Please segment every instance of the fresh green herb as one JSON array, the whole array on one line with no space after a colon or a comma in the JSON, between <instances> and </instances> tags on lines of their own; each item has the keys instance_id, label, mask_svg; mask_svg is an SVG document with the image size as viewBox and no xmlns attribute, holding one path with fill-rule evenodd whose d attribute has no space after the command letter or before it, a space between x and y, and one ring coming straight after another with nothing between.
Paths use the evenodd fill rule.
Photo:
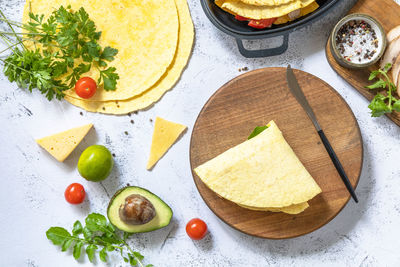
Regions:
<instances>
[{"instance_id":1,"label":"fresh green herb","mask_svg":"<svg viewBox=\"0 0 400 267\"><path fill-rule=\"evenodd\" d=\"M80 77L94 68L99 72L98 84L102 83L105 90L115 90L119 77L114 67L108 67L108 62L113 61L118 52L116 48L108 47L102 48L98 42L101 36L101 32L96 30L95 24L90 18L84 7L74 12L69 5L66 9L62 6L56 10L45 20L43 15L29 13L30 21L26 24L8 21L0 10L0 21L6 21L11 31L9 32L0 32L0 38L9 46L5 51L11 48L12 52L5 60L0 59L4 64L4 72L10 81L15 82L22 88L28 88L31 92L35 87L51 101L55 96L59 100L64 97L64 91L73 87ZM20 29L23 33L17 33L12 25ZM33 48L27 48L27 41L33 44Z\"/></svg>"},{"instance_id":2,"label":"fresh green herb","mask_svg":"<svg viewBox=\"0 0 400 267\"><path fill-rule=\"evenodd\" d=\"M248 140L256 136L262 132L269 127L267 126L257 126L250 135L249 134Z\"/></svg>"},{"instance_id":3,"label":"fresh green herb","mask_svg":"<svg viewBox=\"0 0 400 267\"><path fill-rule=\"evenodd\" d=\"M389 77L387 73L391 68L393 66L389 63L382 69L376 70L371 72L369 79L370 81L376 79L378 80L371 85L365 87L372 90L377 89L385 89L384 95L378 92L368 106L371 111L371 117L378 117L387 113L391 113L394 111L400 111L400 100L395 97L394 94L397 89Z\"/></svg>"},{"instance_id":4,"label":"fresh green herb","mask_svg":"<svg viewBox=\"0 0 400 267\"><path fill-rule=\"evenodd\" d=\"M92 263L97 252L101 261L106 262L108 261L108 253L117 250L125 262L129 262L131 266L137 266L144 267L142 261L144 257L140 253L133 250L125 240L131 235L124 232L122 235L111 225L103 215L95 213L87 215L85 222L86 226L82 226L81 221L76 221L73 226L72 234L62 227L52 227L47 230L46 235L48 239L52 241L54 245L61 246L63 252L72 247L73 249L73 255L75 259L79 259L81 257L82 249L84 249L84 253L86 253L90 262ZM145 266L148 267L153 266L150 264Z\"/></svg>"}]
</instances>

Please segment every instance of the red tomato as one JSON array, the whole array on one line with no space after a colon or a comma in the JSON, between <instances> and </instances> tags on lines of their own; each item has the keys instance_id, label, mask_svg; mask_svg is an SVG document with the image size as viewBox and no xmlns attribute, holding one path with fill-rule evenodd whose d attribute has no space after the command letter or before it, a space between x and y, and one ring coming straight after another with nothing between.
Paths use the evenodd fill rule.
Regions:
<instances>
[{"instance_id":1,"label":"red tomato","mask_svg":"<svg viewBox=\"0 0 400 267\"><path fill-rule=\"evenodd\" d=\"M92 97L96 92L97 87L96 83L92 78L88 77L82 77L76 82L75 86L75 90L76 94L82 98L83 98L87 99Z\"/></svg>"},{"instance_id":2,"label":"red tomato","mask_svg":"<svg viewBox=\"0 0 400 267\"><path fill-rule=\"evenodd\" d=\"M269 18L271 19L254 20L250 20L248 24L248 26L258 29L262 29L266 28L271 27L271 25L278 19L276 18Z\"/></svg>"},{"instance_id":3,"label":"red tomato","mask_svg":"<svg viewBox=\"0 0 400 267\"><path fill-rule=\"evenodd\" d=\"M194 218L187 223L186 227L186 231L189 237L194 240L198 240L203 239L207 232L207 227L206 223L202 220L198 218Z\"/></svg>"},{"instance_id":4,"label":"red tomato","mask_svg":"<svg viewBox=\"0 0 400 267\"><path fill-rule=\"evenodd\" d=\"M81 184L77 183L72 183L74 184L69 185L65 191L65 200L71 204L78 204L82 203L85 197L85 192L84 188Z\"/></svg>"},{"instance_id":5,"label":"red tomato","mask_svg":"<svg viewBox=\"0 0 400 267\"><path fill-rule=\"evenodd\" d=\"M239 21L249 21L249 19L245 17L243 17L239 15L235 15L235 19Z\"/></svg>"}]
</instances>

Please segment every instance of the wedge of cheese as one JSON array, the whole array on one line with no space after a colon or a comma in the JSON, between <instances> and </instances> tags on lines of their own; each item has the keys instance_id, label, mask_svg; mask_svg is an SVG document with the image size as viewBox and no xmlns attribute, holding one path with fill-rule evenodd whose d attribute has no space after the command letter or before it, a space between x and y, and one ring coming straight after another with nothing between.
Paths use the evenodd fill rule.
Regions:
<instances>
[{"instance_id":1,"label":"wedge of cheese","mask_svg":"<svg viewBox=\"0 0 400 267\"><path fill-rule=\"evenodd\" d=\"M147 165L148 170L152 169L153 167L158 161L168 150L176 141L182 133L186 130L186 126L176 123L157 117L155 123L153 134L150 154L149 159Z\"/></svg>"},{"instance_id":2,"label":"wedge of cheese","mask_svg":"<svg viewBox=\"0 0 400 267\"><path fill-rule=\"evenodd\" d=\"M257 210L280 211L293 214L301 212L308 207L307 201L311 199L321 192L320 188L302 164L284 138L281 132L275 123L272 120L268 125L269 127L257 136L234 147L196 168L194 170L201 180L212 190L220 196L237 204L245 208Z\"/></svg>"},{"instance_id":3,"label":"wedge of cheese","mask_svg":"<svg viewBox=\"0 0 400 267\"><path fill-rule=\"evenodd\" d=\"M66 159L79 144L87 134L94 124L88 124L78 127L74 128L49 136L36 140L37 143L59 161L62 162Z\"/></svg>"}]
</instances>

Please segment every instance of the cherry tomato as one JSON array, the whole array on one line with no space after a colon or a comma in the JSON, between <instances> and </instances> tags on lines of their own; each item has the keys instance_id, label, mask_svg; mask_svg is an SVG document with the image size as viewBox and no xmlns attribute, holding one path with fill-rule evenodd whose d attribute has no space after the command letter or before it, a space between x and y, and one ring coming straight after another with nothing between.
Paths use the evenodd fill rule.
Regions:
<instances>
[{"instance_id":1,"label":"cherry tomato","mask_svg":"<svg viewBox=\"0 0 400 267\"><path fill-rule=\"evenodd\" d=\"M249 19L245 17L239 15L235 15L235 19L239 21L249 21Z\"/></svg>"},{"instance_id":2,"label":"cherry tomato","mask_svg":"<svg viewBox=\"0 0 400 267\"><path fill-rule=\"evenodd\" d=\"M78 204L82 203L85 197L85 192L84 188L81 184L77 183L72 183L74 184L69 185L65 191L65 200L71 204Z\"/></svg>"},{"instance_id":3,"label":"cherry tomato","mask_svg":"<svg viewBox=\"0 0 400 267\"><path fill-rule=\"evenodd\" d=\"M76 94L82 98L87 99L92 97L96 92L97 87L96 83L92 78L88 77L82 77L76 82L75 86L75 90Z\"/></svg>"},{"instance_id":4,"label":"cherry tomato","mask_svg":"<svg viewBox=\"0 0 400 267\"><path fill-rule=\"evenodd\" d=\"M271 25L278 19L276 18L269 18L271 19L254 20L250 20L248 24L248 26L258 29L262 29L266 28L271 27Z\"/></svg>"},{"instance_id":5,"label":"cherry tomato","mask_svg":"<svg viewBox=\"0 0 400 267\"><path fill-rule=\"evenodd\" d=\"M194 218L187 223L186 227L186 231L189 237L194 240L200 240L204 238L207 232L207 227L206 223L202 220L198 218Z\"/></svg>"}]
</instances>

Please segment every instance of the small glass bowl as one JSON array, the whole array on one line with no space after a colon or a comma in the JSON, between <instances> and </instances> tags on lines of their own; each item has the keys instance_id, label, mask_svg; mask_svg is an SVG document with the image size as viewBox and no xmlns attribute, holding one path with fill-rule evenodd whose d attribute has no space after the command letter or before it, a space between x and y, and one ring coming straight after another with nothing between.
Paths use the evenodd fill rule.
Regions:
<instances>
[{"instance_id":1,"label":"small glass bowl","mask_svg":"<svg viewBox=\"0 0 400 267\"><path fill-rule=\"evenodd\" d=\"M341 66L352 69L361 69L366 68L375 64L383 55L387 45L386 34L381 24L377 20L370 16L365 14L358 13L354 13L346 16L339 21L335 26L329 38L330 46L332 54L335 59ZM377 51L371 59L370 61L361 63L353 62L347 60L343 57L338 48L336 44L336 37L338 33L342 26L352 20L362 20L369 24L376 34L378 41L378 46L376 49Z\"/></svg>"}]
</instances>

